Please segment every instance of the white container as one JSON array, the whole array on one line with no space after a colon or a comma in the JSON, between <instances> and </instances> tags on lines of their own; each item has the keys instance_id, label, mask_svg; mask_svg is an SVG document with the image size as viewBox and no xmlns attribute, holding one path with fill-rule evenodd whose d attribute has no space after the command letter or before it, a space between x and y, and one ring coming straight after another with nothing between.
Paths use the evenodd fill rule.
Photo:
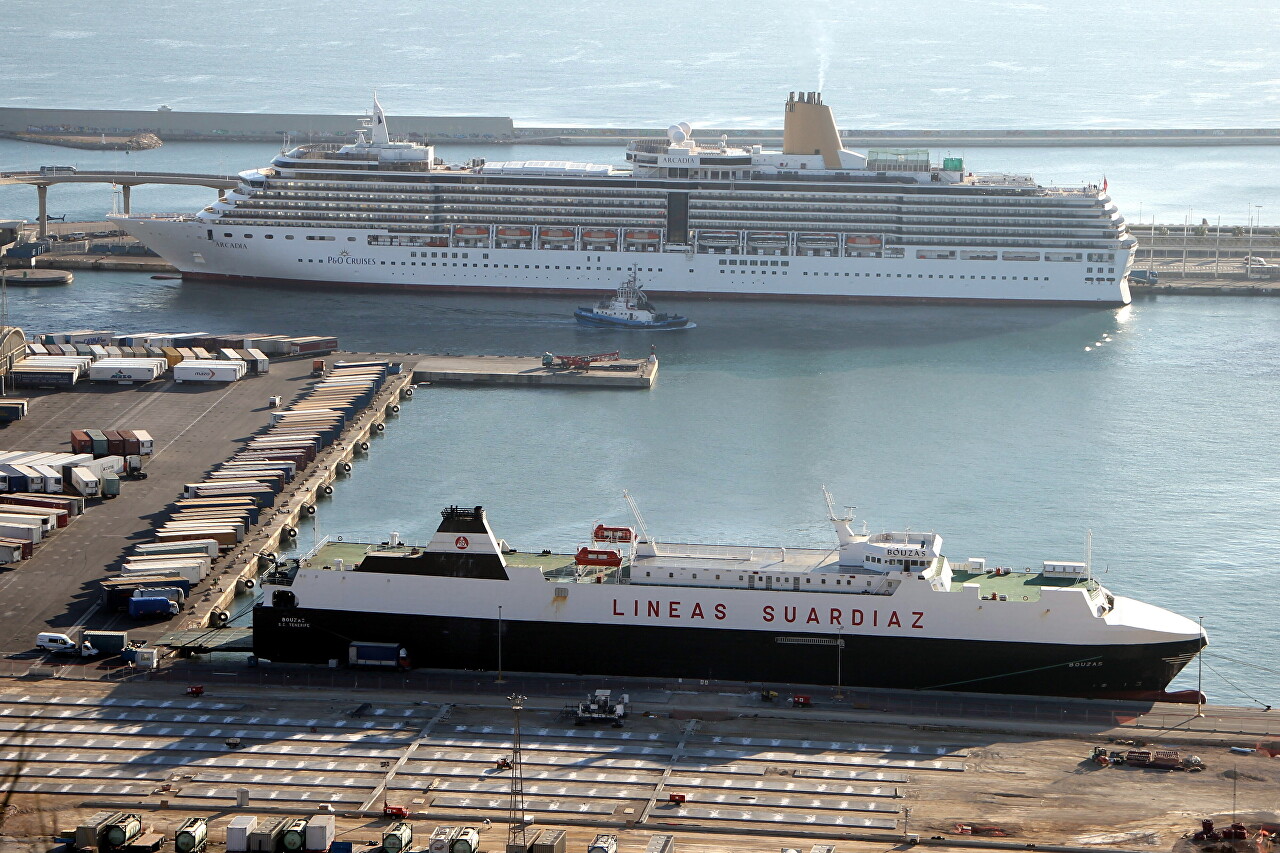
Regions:
<instances>
[{"instance_id":1,"label":"white container","mask_svg":"<svg viewBox=\"0 0 1280 853\"><path fill-rule=\"evenodd\" d=\"M309 853L321 853L328 850L336 836L336 816L331 814L323 814L309 817L305 833L305 850Z\"/></svg>"},{"instance_id":2,"label":"white container","mask_svg":"<svg viewBox=\"0 0 1280 853\"><path fill-rule=\"evenodd\" d=\"M234 817L228 825L226 833L226 847L227 853L247 853L248 847L248 836L257 827L258 821L257 816L242 815Z\"/></svg>"},{"instance_id":3,"label":"white container","mask_svg":"<svg viewBox=\"0 0 1280 853\"><path fill-rule=\"evenodd\" d=\"M18 521L7 521L0 519L0 537L25 541L34 544L39 543L43 537L41 525L37 523Z\"/></svg>"},{"instance_id":4,"label":"white container","mask_svg":"<svg viewBox=\"0 0 1280 853\"><path fill-rule=\"evenodd\" d=\"M239 380L245 376L247 369L245 362L238 360L205 360L187 359L174 366L174 379L178 382L230 382Z\"/></svg>"},{"instance_id":5,"label":"white container","mask_svg":"<svg viewBox=\"0 0 1280 853\"><path fill-rule=\"evenodd\" d=\"M97 475L89 469L83 466L77 466L71 469L70 478L70 484L75 493L85 497L94 497L99 495L101 491L101 482Z\"/></svg>"},{"instance_id":6,"label":"white container","mask_svg":"<svg viewBox=\"0 0 1280 853\"><path fill-rule=\"evenodd\" d=\"M173 543L146 543L135 546L135 552L138 556L185 554L200 554L214 559L218 556L217 542L213 540L197 540L189 542Z\"/></svg>"}]
</instances>

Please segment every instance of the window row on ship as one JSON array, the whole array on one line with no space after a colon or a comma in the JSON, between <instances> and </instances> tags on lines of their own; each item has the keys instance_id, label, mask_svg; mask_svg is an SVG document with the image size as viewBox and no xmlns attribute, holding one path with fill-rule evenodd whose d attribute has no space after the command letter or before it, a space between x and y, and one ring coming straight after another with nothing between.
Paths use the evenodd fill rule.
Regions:
<instances>
[{"instance_id":1,"label":"window row on ship","mask_svg":"<svg viewBox=\"0 0 1280 853\"><path fill-rule=\"evenodd\" d=\"M605 177L586 177L566 175L485 175L463 170L434 169L428 173L356 170L348 176L337 176L333 171L351 168L344 164L315 168L315 163L287 166L271 179L288 181L333 182L342 177L361 184L398 183L419 187L425 184L487 186L516 186L520 185L605 188L630 187L654 190L700 190L736 194L740 192L845 194L917 196L928 195L950 198L966 197L995 199L1020 197L1066 203L1096 204L1099 196L1082 188L1054 191L1033 185L967 184L908 184L892 182L879 183L836 176L817 176L797 180L771 175L757 174L745 185L728 182L638 177L627 173Z\"/></svg>"}]
</instances>

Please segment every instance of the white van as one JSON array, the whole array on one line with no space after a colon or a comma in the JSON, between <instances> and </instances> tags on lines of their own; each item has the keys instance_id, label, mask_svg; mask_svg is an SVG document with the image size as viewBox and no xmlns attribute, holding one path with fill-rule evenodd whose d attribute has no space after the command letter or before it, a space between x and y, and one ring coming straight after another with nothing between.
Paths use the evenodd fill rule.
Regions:
<instances>
[{"instance_id":1,"label":"white van","mask_svg":"<svg viewBox=\"0 0 1280 853\"><path fill-rule=\"evenodd\" d=\"M82 648L64 633L42 632L37 635L36 642L37 647L44 650L57 653L79 653L85 656L91 656L96 653L92 646L86 641Z\"/></svg>"}]
</instances>

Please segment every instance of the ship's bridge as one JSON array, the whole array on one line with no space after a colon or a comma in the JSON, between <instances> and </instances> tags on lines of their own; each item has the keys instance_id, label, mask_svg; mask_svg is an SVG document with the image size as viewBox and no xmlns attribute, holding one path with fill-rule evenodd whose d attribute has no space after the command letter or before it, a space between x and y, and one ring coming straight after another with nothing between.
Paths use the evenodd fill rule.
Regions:
<instances>
[{"instance_id":1,"label":"ship's bridge","mask_svg":"<svg viewBox=\"0 0 1280 853\"><path fill-rule=\"evenodd\" d=\"M924 571L934 564L941 554L942 537L935 533L885 532L857 538L842 545L840 563L843 568L862 568L867 570L884 572L895 571Z\"/></svg>"}]
</instances>

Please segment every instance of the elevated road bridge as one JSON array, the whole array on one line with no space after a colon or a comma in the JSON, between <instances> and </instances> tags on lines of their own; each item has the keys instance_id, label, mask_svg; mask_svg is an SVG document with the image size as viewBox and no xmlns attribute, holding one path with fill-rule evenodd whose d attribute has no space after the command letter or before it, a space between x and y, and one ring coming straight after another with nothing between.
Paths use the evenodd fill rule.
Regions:
<instances>
[{"instance_id":1,"label":"elevated road bridge","mask_svg":"<svg viewBox=\"0 0 1280 853\"><path fill-rule=\"evenodd\" d=\"M73 171L69 169L65 171L0 170L0 185L25 184L36 186L38 201L38 237L46 237L47 221L47 195L49 186L56 184L77 183L90 183L109 184L122 187L122 212L131 213L131 191L134 186L149 184L159 184L208 187L217 190L220 195L239 184L239 177L231 175L127 171Z\"/></svg>"}]
</instances>

